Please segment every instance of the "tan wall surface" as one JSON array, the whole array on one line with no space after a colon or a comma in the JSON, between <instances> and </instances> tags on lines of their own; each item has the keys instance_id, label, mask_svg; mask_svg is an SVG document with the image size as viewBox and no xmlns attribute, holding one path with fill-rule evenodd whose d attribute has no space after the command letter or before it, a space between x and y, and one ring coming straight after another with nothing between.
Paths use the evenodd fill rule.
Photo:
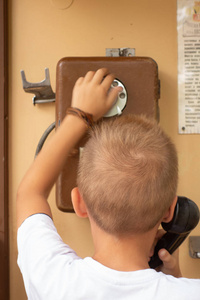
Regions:
<instances>
[{"instance_id":1,"label":"tan wall surface","mask_svg":"<svg viewBox=\"0 0 200 300\"><path fill-rule=\"evenodd\" d=\"M55 90L56 65L59 59L65 56L105 56L105 48L131 47L136 48L136 56L150 56L158 62L161 84L161 98L160 102L161 118L161 125L174 141L178 149L180 161L180 180L178 194L188 196L200 205L199 189L200 165L200 135L178 135L177 71L177 43L176 20L176 0L114 0L75 0L69 9L62 10L52 5L53 1L57 6L71 1L42 0L12 0L10 4L10 89L10 221L10 261L11 299L26 299L21 276L16 263L17 258L16 237L15 202L17 187L28 166L32 162L37 144L43 132L55 119L55 104L37 105L33 107L31 94L24 93L19 70L24 69L29 82L37 82L44 79L44 68L49 67L53 90ZM73 214L65 214L57 210L54 199L54 189L50 196L50 202L53 212L55 224L64 241L69 243L77 252L82 257L92 254L93 247L89 227L87 220L80 220ZM200 260L190 259L188 252L188 240L181 246L180 254L181 265L184 276L200 278ZM200 235L200 225L193 231L193 235Z\"/></svg>"}]
</instances>

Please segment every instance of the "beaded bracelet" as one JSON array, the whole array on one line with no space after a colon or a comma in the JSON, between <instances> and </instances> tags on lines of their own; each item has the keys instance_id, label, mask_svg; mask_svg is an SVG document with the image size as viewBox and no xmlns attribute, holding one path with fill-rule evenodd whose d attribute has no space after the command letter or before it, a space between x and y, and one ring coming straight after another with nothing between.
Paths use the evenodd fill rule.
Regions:
<instances>
[{"instance_id":1,"label":"beaded bracelet","mask_svg":"<svg viewBox=\"0 0 200 300\"><path fill-rule=\"evenodd\" d=\"M71 107L69 107L66 112L66 114L71 114L78 117L78 118L82 119L89 128L93 128L92 127L94 124L94 122L92 114L87 113L77 108Z\"/></svg>"}]
</instances>

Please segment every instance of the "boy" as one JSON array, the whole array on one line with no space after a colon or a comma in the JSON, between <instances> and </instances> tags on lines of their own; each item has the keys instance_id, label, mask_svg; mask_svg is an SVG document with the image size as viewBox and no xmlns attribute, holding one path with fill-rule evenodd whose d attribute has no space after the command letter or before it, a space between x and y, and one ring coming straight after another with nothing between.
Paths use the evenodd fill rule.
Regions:
<instances>
[{"instance_id":1,"label":"boy","mask_svg":"<svg viewBox=\"0 0 200 300\"><path fill-rule=\"evenodd\" d=\"M169 222L172 218L176 203L177 173L177 161L176 150L170 140L162 131L157 124L143 117L123 116L107 122L103 122L91 131L91 138L84 149L80 164L78 178L78 187L72 190L72 201L76 214L81 217L89 217L95 250L93 258L80 259L73 250L61 240L53 224L51 211L47 199L50 191L65 163L67 157L92 123L98 120L110 109L116 98L121 88L109 89L114 77L105 69L101 69L96 72L88 72L84 78L79 78L75 86L72 97L72 105L56 134L38 156L23 179L18 191L17 200L18 246L19 253L18 262L23 276L28 299L160 299L199 299L200 291L200 280L194 280L174 277L181 277L177 258L170 255L163 249L158 253L163 263L162 272L158 272L149 268L148 262L153 253L154 245L159 237L158 228L162 221ZM166 276L163 272L170 274Z\"/></svg>"}]
</instances>

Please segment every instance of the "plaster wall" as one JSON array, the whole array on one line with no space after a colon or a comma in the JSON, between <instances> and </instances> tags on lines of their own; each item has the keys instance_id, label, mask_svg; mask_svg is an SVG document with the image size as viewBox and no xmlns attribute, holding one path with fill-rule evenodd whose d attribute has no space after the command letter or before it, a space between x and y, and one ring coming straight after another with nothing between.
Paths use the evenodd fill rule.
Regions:
<instances>
[{"instance_id":1,"label":"plaster wall","mask_svg":"<svg viewBox=\"0 0 200 300\"><path fill-rule=\"evenodd\" d=\"M180 164L180 180L177 194L187 196L195 201L200 206L199 188L200 166L200 135L178 135L177 75L177 45L176 0L117 0L101 0L74 0L73 4L67 9L59 9L60 5L66 5L71 1L35 0L10 0L10 29L9 33L10 49L10 86L9 90L10 124L10 242L10 287L11 299L26 299L22 278L17 266L15 203L17 188L26 170L33 160L36 147L43 132L55 119L55 103L33 106L30 94L25 93L22 88L20 70L24 69L29 82L38 82L44 79L44 68L49 67L52 87L55 92L56 64L60 58L67 56L105 56L105 48L131 47L136 49L136 56L151 56L158 64L161 83L160 122L165 131L171 136L177 146ZM79 219L73 214L64 214L55 207L55 190L53 189L49 199L52 209L56 226L64 241L70 244L81 257L92 255L93 248L88 221ZM180 259L183 276L200 278L200 260L190 259L188 251L188 240L180 247ZM200 225L194 230L193 235L200 235Z\"/></svg>"}]
</instances>

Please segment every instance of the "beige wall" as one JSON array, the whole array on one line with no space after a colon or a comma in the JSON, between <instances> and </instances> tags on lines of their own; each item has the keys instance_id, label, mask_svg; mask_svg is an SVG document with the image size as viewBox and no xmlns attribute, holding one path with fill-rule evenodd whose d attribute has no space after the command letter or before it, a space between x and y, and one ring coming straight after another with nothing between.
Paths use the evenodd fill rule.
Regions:
<instances>
[{"instance_id":1,"label":"beige wall","mask_svg":"<svg viewBox=\"0 0 200 300\"><path fill-rule=\"evenodd\" d=\"M32 106L31 94L25 93L22 88L20 70L24 68L28 81L37 82L44 79L44 68L49 67L52 86L55 92L55 75L56 65L59 59L65 56L105 56L105 48L116 47L135 47L137 56L149 56L155 59L158 63L161 82L161 98L160 102L161 116L161 125L174 140L178 149L180 161L180 181L178 193L190 197L200 205L199 188L200 166L200 135L178 135L177 72L177 44L176 21L176 0L108 0L74 0L73 4L69 9L61 10L53 6L51 0L12 0L10 4L10 99L10 250L10 259L11 299L26 299L21 276L16 263L17 256L16 241L15 198L17 187L23 175L33 159L36 146L40 137L49 124L55 120L55 104ZM59 232L63 238L67 242L82 256L91 255L93 248L87 220L80 220L73 214L65 214L57 210L54 199L54 189L50 197L55 222ZM188 241L186 241L180 251L181 266L184 276L200 278L200 260L190 259L188 252ZM200 227L199 225L192 235L200 235ZM56 4L70 1L55 1Z\"/></svg>"}]
</instances>

